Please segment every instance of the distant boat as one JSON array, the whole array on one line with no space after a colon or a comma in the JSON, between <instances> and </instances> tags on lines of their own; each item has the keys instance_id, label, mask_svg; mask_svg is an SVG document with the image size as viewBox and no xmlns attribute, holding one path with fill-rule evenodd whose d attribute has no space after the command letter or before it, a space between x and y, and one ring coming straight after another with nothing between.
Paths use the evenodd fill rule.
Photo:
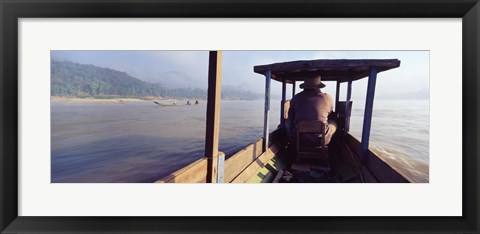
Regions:
<instances>
[{"instance_id":1,"label":"distant boat","mask_svg":"<svg viewBox=\"0 0 480 234\"><path fill-rule=\"evenodd\" d=\"M175 102L172 104L161 103L157 101L153 101L154 103L160 106L176 106L176 102Z\"/></svg>"},{"instance_id":2,"label":"distant boat","mask_svg":"<svg viewBox=\"0 0 480 234\"><path fill-rule=\"evenodd\" d=\"M154 103L160 106L181 106L192 105L190 104L182 104L178 105L176 104L178 103L174 102L170 104L171 103L161 103L157 101L153 101Z\"/></svg>"}]
</instances>

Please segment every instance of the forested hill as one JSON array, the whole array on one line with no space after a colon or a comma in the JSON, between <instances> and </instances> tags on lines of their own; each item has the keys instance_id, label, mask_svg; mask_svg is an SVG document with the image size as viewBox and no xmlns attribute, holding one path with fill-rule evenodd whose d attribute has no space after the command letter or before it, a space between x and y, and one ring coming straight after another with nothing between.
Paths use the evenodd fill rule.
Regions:
<instances>
[{"instance_id":1,"label":"forested hill","mask_svg":"<svg viewBox=\"0 0 480 234\"><path fill-rule=\"evenodd\" d=\"M51 96L107 96L107 95L140 97L151 96L163 96L166 89L158 84L151 84L131 76L126 73L106 68L103 68L91 65L86 65L65 61L58 61L52 60L51 65Z\"/></svg>"},{"instance_id":2,"label":"forested hill","mask_svg":"<svg viewBox=\"0 0 480 234\"><path fill-rule=\"evenodd\" d=\"M87 65L75 63L67 61L61 61L51 60L51 96L77 97L100 96L142 97L152 96L157 97L190 98L198 98L202 99L207 97L207 90L203 89L181 88L169 89L159 84L154 84L140 80L126 73L107 68L98 67L93 65ZM222 92L222 98L227 99L257 99L264 96L252 93L249 91L233 90L228 88Z\"/></svg>"}]
</instances>

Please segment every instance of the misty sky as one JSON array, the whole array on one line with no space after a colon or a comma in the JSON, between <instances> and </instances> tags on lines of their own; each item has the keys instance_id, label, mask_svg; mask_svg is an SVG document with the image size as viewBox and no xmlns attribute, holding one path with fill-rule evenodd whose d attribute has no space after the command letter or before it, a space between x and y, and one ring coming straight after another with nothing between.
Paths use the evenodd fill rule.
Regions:
<instances>
[{"instance_id":1,"label":"misty sky","mask_svg":"<svg viewBox=\"0 0 480 234\"><path fill-rule=\"evenodd\" d=\"M253 72L253 66L296 60L325 59L398 59L402 61L399 68L380 73L377 78L376 99L392 98L399 99L417 99L429 97L429 51L423 51L223 51L223 63L222 86L247 90L263 94L264 90L265 80L263 76ZM186 88L207 88L208 58L208 51L51 51L51 58L57 60L66 60L83 64L90 64L126 72L135 77L153 83L160 83L169 88L181 87ZM367 78L353 83L352 97L364 98ZM281 92L281 82L272 81L272 94L279 96ZM335 95L335 82L324 82L328 86L322 91ZM342 88L341 100L344 98L346 87L345 84ZM287 93L291 94L291 84L287 89Z\"/></svg>"}]
</instances>

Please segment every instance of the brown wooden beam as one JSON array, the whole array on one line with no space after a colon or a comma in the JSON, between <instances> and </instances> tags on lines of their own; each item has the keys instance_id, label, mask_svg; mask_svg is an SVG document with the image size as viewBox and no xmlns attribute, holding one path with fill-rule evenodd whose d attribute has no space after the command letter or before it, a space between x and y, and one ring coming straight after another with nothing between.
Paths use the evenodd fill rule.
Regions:
<instances>
[{"instance_id":1,"label":"brown wooden beam","mask_svg":"<svg viewBox=\"0 0 480 234\"><path fill-rule=\"evenodd\" d=\"M206 183L207 167L207 158L202 158L190 164L155 182L156 183Z\"/></svg>"},{"instance_id":2,"label":"brown wooden beam","mask_svg":"<svg viewBox=\"0 0 480 234\"><path fill-rule=\"evenodd\" d=\"M284 148L283 146L279 146L279 145L274 144L264 152L241 172L240 174L231 181L231 183L244 183L248 182L251 178L251 177L255 175L273 158L274 158L279 151Z\"/></svg>"},{"instance_id":3,"label":"brown wooden beam","mask_svg":"<svg viewBox=\"0 0 480 234\"><path fill-rule=\"evenodd\" d=\"M208 88L207 112L206 117L206 128L205 149L205 153L207 160L207 174L206 183L216 183L217 181L218 152L219 138L220 116L221 83L222 63L222 51L210 51L209 54Z\"/></svg>"},{"instance_id":4,"label":"brown wooden beam","mask_svg":"<svg viewBox=\"0 0 480 234\"><path fill-rule=\"evenodd\" d=\"M224 181L227 183L231 182L234 178L238 176L243 170L260 156L263 152L263 139L261 139L239 151L235 154L225 161L225 177Z\"/></svg>"},{"instance_id":5,"label":"brown wooden beam","mask_svg":"<svg viewBox=\"0 0 480 234\"><path fill-rule=\"evenodd\" d=\"M360 67L372 67L372 66L386 70L398 67L400 66L400 61L397 59L330 59L320 59L318 60L290 61L290 62L277 63L266 65L262 65L254 66L254 72L261 74L263 74L267 71L270 71L275 74L278 72L293 71L298 70L305 71L317 68L318 69L346 68L351 67L351 68Z\"/></svg>"}]
</instances>

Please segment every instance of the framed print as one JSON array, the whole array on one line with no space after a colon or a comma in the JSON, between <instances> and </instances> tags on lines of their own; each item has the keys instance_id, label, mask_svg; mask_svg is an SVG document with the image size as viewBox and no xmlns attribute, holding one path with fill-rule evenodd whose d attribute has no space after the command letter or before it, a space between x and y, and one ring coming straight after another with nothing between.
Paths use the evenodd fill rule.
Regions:
<instances>
[{"instance_id":1,"label":"framed print","mask_svg":"<svg viewBox=\"0 0 480 234\"><path fill-rule=\"evenodd\" d=\"M299 232L431 232L478 233L478 109L479 1L305 1L236 2L232 1L47 1L1 1L1 161L0 233L55 232L155 233L174 232Z\"/></svg>"}]
</instances>

